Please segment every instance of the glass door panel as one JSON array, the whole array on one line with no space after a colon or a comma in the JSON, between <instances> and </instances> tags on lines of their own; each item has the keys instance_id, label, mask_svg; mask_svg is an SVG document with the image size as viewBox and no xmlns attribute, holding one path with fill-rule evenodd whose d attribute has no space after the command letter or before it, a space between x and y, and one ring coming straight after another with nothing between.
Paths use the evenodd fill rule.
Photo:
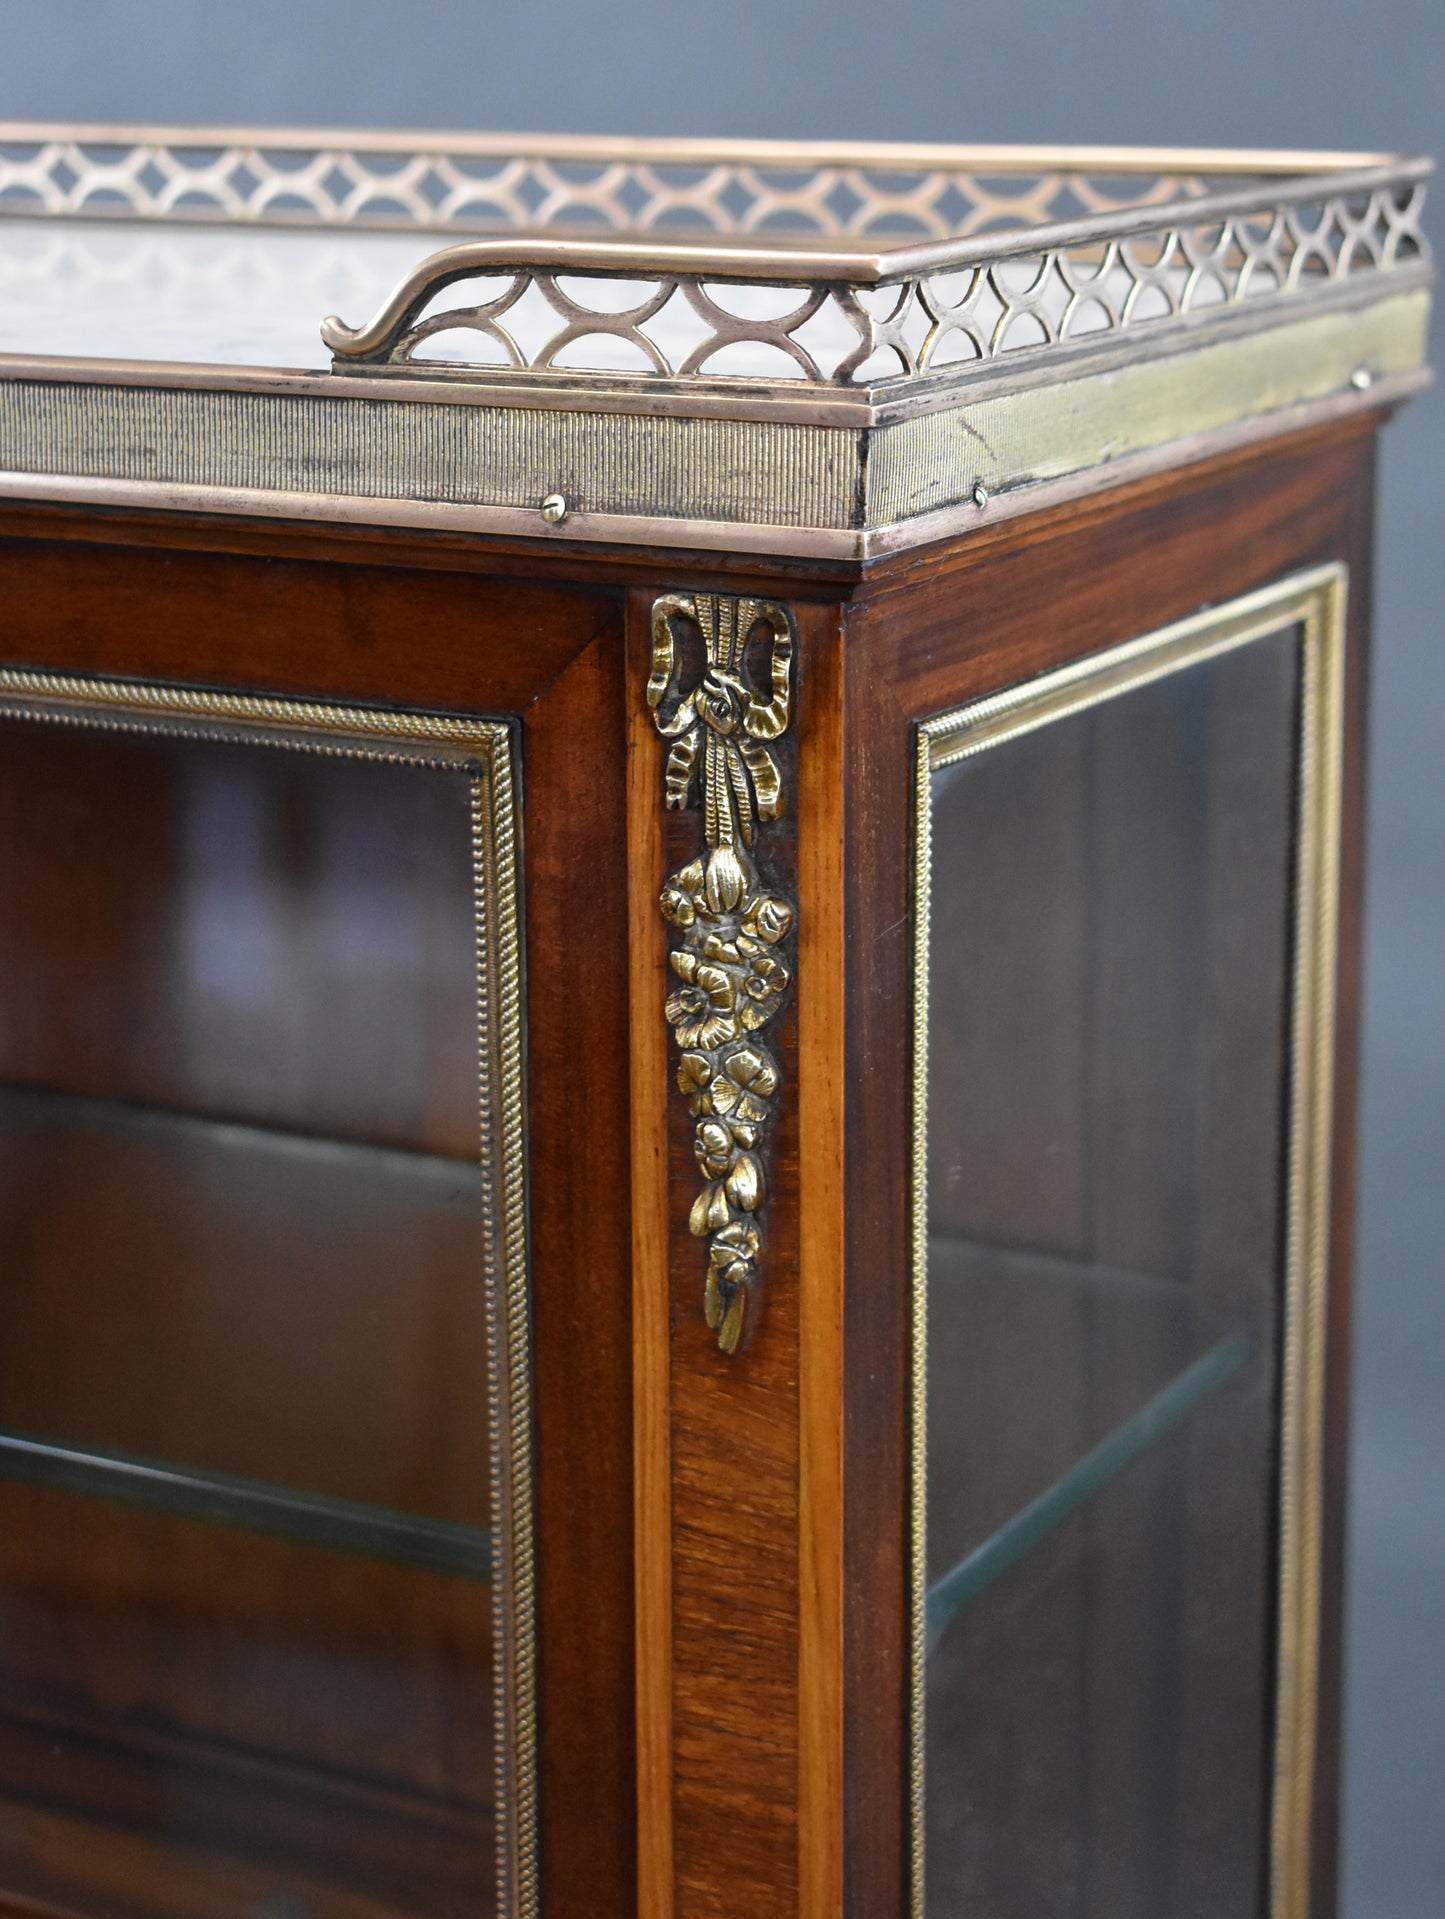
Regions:
<instances>
[{"instance_id":1,"label":"glass door panel","mask_svg":"<svg viewBox=\"0 0 1445 1919\"><path fill-rule=\"evenodd\" d=\"M498 1910L497 1685L512 1669L493 1642L516 1512L494 1496L518 1471L492 1457L510 1249L493 1193L509 1154L492 1092L510 1021L493 963L507 902L495 834L510 790L505 730L479 722L450 749L383 715L246 726L226 706L181 730L159 697L103 688L15 705L0 730L0 1890L80 1913L272 1919L418 1919Z\"/></svg>"},{"instance_id":2,"label":"glass door panel","mask_svg":"<svg viewBox=\"0 0 1445 1919\"><path fill-rule=\"evenodd\" d=\"M924 746L926 1127L920 1164L921 1362L926 1378L918 1605L923 1913L943 1919L1262 1919L1269 1901L1277 1688L1281 1387L1288 1290L1291 989L1301 848L1305 627L1279 619L1226 644L1185 646L1163 671L1151 657L1020 691L1013 723L981 707L930 725Z\"/></svg>"}]
</instances>

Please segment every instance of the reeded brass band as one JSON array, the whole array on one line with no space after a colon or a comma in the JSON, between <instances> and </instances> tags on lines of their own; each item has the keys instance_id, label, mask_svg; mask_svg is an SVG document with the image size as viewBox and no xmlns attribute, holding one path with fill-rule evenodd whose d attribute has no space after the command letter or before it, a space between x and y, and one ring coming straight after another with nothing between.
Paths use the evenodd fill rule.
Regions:
<instances>
[{"instance_id":1,"label":"reeded brass band","mask_svg":"<svg viewBox=\"0 0 1445 1919\"><path fill-rule=\"evenodd\" d=\"M996 367L930 388L928 409L863 408L858 426L818 423L780 402L773 417L754 403L747 419L694 414L681 402L653 411L487 403L482 394L410 380L403 398L384 381L370 398L352 381L333 397L319 380L232 377L227 384L148 384L115 374L0 366L0 495L182 509L862 560L1125 479L1147 465L1200 457L1222 445L1283 430L1317 416L1402 398L1423 379L1429 292L1419 281L1380 301L1302 316L1245 334L1199 326L1172 353L1114 346L1005 383ZM562 494L568 514L555 529L540 516L542 500Z\"/></svg>"}]
</instances>

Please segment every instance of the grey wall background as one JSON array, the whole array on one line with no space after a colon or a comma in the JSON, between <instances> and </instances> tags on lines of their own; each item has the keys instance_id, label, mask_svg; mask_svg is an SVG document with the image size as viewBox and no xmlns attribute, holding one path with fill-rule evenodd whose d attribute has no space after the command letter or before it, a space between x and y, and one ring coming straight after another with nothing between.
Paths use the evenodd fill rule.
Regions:
<instances>
[{"instance_id":1,"label":"grey wall background","mask_svg":"<svg viewBox=\"0 0 1445 1919\"><path fill-rule=\"evenodd\" d=\"M625 0L495 4L462 0L0 0L0 117L20 117L1007 141L1069 141L1389 148L1445 154L1445 4L1440 0L1215 0L1187 9L1131 0L831 0ZM1445 1031L1445 506L1445 396L1435 392L1410 408L1385 437L1373 722L1373 790L1350 1604L1345 1912L1348 1919L1440 1919L1445 1910ZM1445 179L1430 220L1437 257L1445 257Z\"/></svg>"}]
</instances>

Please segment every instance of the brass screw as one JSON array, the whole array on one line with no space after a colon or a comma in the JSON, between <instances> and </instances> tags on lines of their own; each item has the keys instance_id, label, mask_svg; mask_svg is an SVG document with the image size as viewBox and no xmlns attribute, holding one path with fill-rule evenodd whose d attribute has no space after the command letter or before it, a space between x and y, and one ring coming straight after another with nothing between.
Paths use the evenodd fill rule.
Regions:
<instances>
[{"instance_id":1,"label":"brass screw","mask_svg":"<svg viewBox=\"0 0 1445 1919\"><path fill-rule=\"evenodd\" d=\"M547 495L541 505L541 513L544 520L550 525L559 525L565 518L569 509L565 496L558 491Z\"/></svg>"}]
</instances>

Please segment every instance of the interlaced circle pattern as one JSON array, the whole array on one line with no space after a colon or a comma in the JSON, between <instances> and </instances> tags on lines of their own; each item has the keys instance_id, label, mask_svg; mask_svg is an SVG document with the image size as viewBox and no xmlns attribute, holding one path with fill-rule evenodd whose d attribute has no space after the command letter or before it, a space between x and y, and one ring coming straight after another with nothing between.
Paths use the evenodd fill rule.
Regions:
<instances>
[{"instance_id":1,"label":"interlaced circle pattern","mask_svg":"<svg viewBox=\"0 0 1445 1919\"><path fill-rule=\"evenodd\" d=\"M417 149L400 136L356 149L301 135L196 147L154 138L86 140L0 132L0 213L443 231L453 240L473 234L636 236L645 243L747 237L892 246L957 241L969 262L873 281L768 266L761 244L749 269L651 273L621 265L583 273L526 263L527 240L473 276L468 301L454 302L439 282L370 327L327 326L339 364L414 363L557 373L737 377L847 386L917 376L933 369L1263 299L1295 295L1425 260L1418 169L1367 191L1300 196L1300 175L1271 180L1174 171L1089 171L1060 164L1011 174L973 162L872 155L857 163L657 153L515 151L482 137ZM1240 190L1245 210L1205 218L1221 187ZM1029 229L1061 241L1027 250ZM980 251L981 237L996 234L998 255Z\"/></svg>"},{"instance_id":2,"label":"interlaced circle pattern","mask_svg":"<svg viewBox=\"0 0 1445 1919\"><path fill-rule=\"evenodd\" d=\"M942 238L1174 200L1203 186L1178 174L1124 175L1104 181L1067 167L1015 176L977 173L967 165L755 164L735 159L568 158L541 151L508 153L497 141L464 140L411 150L394 142L355 148L295 136L212 145L149 139L8 138L0 127L0 210L41 214L213 219L484 231L577 225L622 232L663 230L738 235L778 229L835 237L890 233Z\"/></svg>"},{"instance_id":3,"label":"interlaced circle pattern","mask_svg":"<svg viewBox=\"0 0 1445 1919\"><path fill-rule=\"evenodd\" d=\"M586 368L670 376L749 374L837 385L915 376L958 361L985 360L1021 348L1044 346L1340 282L1363 272L1385 273L1426 254L1419 224L1420 187L1376 190L1361 208L1339 198L1198 225L1170 224L1125 238L1087 241L869 287L837 282L769 286L675 274L650 279L543 272L523 266L489 276L489 297L473 304L414 303L369 355L395 363L426 362L440 343L447 358L518 369Z\"/></svg>"}]
</instances>

